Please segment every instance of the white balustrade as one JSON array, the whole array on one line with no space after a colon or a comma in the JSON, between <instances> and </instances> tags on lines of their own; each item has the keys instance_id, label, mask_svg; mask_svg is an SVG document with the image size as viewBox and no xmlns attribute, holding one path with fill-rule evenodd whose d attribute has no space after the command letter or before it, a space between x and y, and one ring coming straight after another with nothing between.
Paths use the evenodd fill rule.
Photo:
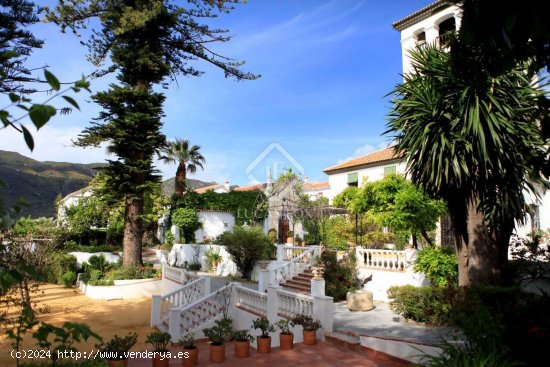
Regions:
<instances>
[{"instance_id":1,"label":"white balustrade","mask_svg":"<svg viewBox=\"0 0 550 367\"><path fill-rule=\"evenodd\" d=\"M180 284L185 284L190 282L203 277L195 273L189 272L184 269L167 265L163 265L162 269L162 273L163 279L167 279Z\"/></svg>"},{"instance_id":2,"label":"white balustrade","mask_svg":"<svg viewBox=\"0 0 550 367\"><path fill-rule=\"evenodd\" d=\"M277 245L282 247L283 251L297 251L301 252L294 257L294 252L292 252L292 258L280 265L269 270L269 284L274 285L279 284L284 281L293 277L307 268L313 265L314 258L320 255L320 246L309 246L305 247L293 246Z\"/></svg>"},{"instance_id":3,"label":"white balustrade","mask_svg":"<svg viewBox=\"0 0 550 367\"><path fill-rule=\"evenodd\" d=\"M188 283L176 290L167 294L160 296L158 302L160 303L159 310L155 310L156 306L152 308L152 312L159 312L161 315L154 319L164 323L168 319L169 311L172 308L180 309L200 298L204 297L210 293L210 278L204 276Z\"/></svg>"},{"instance_id":4,"label":"white balustrade","mask_svg":"<svg viewBox=\"0 0 550 367\"><path fill-rule=\"evenodd\" d=\"M277 315L281 317L287 318L291 318L299 314L304 314L308 316L313 316L313 310L314 298L310 296L293 292L288 291L281 289L276 290L277 300Z\"/></svg>"},{"instance_id":5,"label":"white balustrade","mask_svg":"<svg viewBox=\"0 0 550 367\"><path fill-rule=\"evenodd\" d=\"M174 308L170 309L170 315L172 319L168 320L169 332L173 341L179 340L182 335L197 328L203 324L220 316L225 312L224 308L230 306L230 299L232 291L233 283L231 283L206 296L201 298L190 304L184 306L176 312ZM177 324L172 318L177 318Z\"/></svg>"},{"instance_id":6,"label":"white balustrade","mask_svg":"<svg viewBox=\"0 0 550 367\"><path fill-rule=\"evenodd\" d=\"M381 270L396 271L404 271L408 266L406 251L388 250L366 249L357 249L356 251L358 267L372 268Z\"/></svg>"},{"instance_id":7,"label":"white balustrade","mask_svg":"<svg viewBox=\"0 0 550 367\"><path fill-rule=\"evenodd\" d=\"M266 317L267 313L267 294L265 293L254 290L237 285L234 289L236 298L235 301L235 305L243 310L248 311L257 315Z\"/></svg>"}]
</instances>

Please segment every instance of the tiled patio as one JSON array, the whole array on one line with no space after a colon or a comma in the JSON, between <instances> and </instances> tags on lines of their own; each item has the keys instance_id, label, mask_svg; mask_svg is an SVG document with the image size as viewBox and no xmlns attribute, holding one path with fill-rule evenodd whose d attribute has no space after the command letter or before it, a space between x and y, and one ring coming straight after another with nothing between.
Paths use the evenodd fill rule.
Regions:
<instances>
[{"instance_id":1,"label":"tiled patio","mask_svg":"<svg viewBox=\"0 0 550 367\"><path fill-rule=\"evenodd\" d=\"M299 367L304 366L327 367L341 366L342 367L372 367L376 366L383 367L400 367L409 366L409 364L391 359L366 351L361 352L349 350L348 348L329 343L319 342L314 346L308 346L301 344L294 344L294 350L282 351L278 348L273 348L271 354L258 354L254 348L251 349L249 358L238 358L234 357L234 346L232 342L226 343L226 358L224 362L220 363L213 363L209 361L209 346L207 342L202 342L198 344L199 348L199 366L215 366L232 367L255 366ZM129 361L128 367L151 367L152 363L150 359L135 359ZM180 367L183 362L179 359L172 359L170 363L170 367Z\"/></svg>"}]
</instances>

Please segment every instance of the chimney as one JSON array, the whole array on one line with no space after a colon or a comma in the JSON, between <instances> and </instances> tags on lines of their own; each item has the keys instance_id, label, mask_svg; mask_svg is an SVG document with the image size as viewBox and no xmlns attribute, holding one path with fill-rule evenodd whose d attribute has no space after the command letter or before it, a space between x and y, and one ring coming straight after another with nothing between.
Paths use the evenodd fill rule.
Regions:
<instances>
[{"instance_id":1,"label":"chimney","mask_svg":"<svg viewBox=\"0 0 550 367\"><path fill-rule=\"evenodd\" d=\"M225 187L227 191L230 191L230 183L229 179L226 179L224 183L224 187Z\"/></svg>"},{"instance_id":2,"label":"chimney","mask_svg":"<svg viewBox=\"0 0 550 367\"><path fill-rule=\"evenodd\" d=\"M308 183L308 176L304 176L303 182L304 184Z\"/></svg>"}]
</instances>

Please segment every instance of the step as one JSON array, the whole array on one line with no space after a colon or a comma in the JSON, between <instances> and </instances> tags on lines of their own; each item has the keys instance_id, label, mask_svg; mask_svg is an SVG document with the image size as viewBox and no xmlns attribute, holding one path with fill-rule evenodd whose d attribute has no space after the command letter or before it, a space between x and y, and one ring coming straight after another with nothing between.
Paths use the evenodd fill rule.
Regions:
<instances>
[{"instance_id":1,"label":"step","mask_svg":"<svg viewBox=\"0 0 550 367\"><path fill-rule=\"evenodd\" d=\"M302 278L295 277L286 281L288 283L301 284L301 285L309 287L311 284L311 280Z\"/></svg>"},{"instance_id":2,"label":"step","mask_svg":"<svg viewBox=\"0 0 550 367\"><path fill-rule=\"evenodd\" d=\"M312 273L308 273L302 272L297 275L297 277L300 277L306 279L311 279L313 278L313 274Z\"/></svg>"},{"instance_id":3,"label":"step","mask_svg":"<svg viewBox=\"0 0 550 367\"><path fill-rule=\"evenodd\" d=\"M325 332L325 341L331 343L338 345L343 346L351 350L358 351L362 351L359 335L355 333L343 330L336 330L332 332Z\"/></svg>"},{"instance_id":4,"label":"step","mask_svg":"<svg viewBox=\"0 0 550 367\"><path fill-rule=\"evenodd\" d=\"M282 287L287 290L294 291L292 292L297 292L307 294L309 295L311 292L310 288L288 284L282 284Z\"/></svg>"}]
</instances>

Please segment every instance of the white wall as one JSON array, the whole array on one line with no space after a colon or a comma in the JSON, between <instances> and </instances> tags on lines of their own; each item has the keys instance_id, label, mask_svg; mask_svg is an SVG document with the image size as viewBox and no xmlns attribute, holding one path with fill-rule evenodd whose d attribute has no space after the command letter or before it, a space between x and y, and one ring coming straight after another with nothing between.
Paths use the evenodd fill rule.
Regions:
<instances>
[{"instance_id":1,"label":"white wall","mask_svg":"<svg viewBox=\"0 0 550 367\"><path fill-rule=\"evenodd\" d=\"M439 31L438 24L452 16L455 20L457 29L460 29L461 19L460 10L457 6L453 5L439 12L438 12L408 28L404 29L401 33L402 54L403 66L403 74L410 73L412 70L409 54L409 50L416 47L416 35L423 31L426 33L426 43L433 43L439 35Z\"/></svg>"},{"instance_id":2,"label":"white wall","mask_svg":"<svg viewBox=\"0 0 550 367\"><path fill-rule=\"evenodd\" d=\"M71 252L68 254L75 256L77 260L77 266L79 269L82 268L82 264L85 262L88 262L89 258L93 256L98 256L103 255L108 263L117 263L120 259L120 255L118 255L108 252L99 252L95 253L83 252Z\"/></svg>"},{"instance_id":3,"label":"white wall","mask_svg":"<svg viewBox=\"0 0 550 367\"><path fill-rule=\"evenodd\" d=\"M200 211L197 213L199 221L203 224L203 228L196 231L195 234L195 238L196 242L201 243L203 242L205 237L212 239L214 239L221 234L226 231L231 231L235 224L235 219L233 214L225 212L204 211Z\"/></svg>"},{"instance_id":4,"label":"white wall","mask_svg":"<svg viewBox=\"0 0 550 367\"><path fill-rule=\"evenodd\" d=\"M364 181L371 182L379 180L384 178L384 169L387 167L396 166L396 173L405 175L406 166L405 162L404 161L396 163L396 162L373 166L365 168L352 170L353 169L340 173L329 174L329 181L330 189L327 196L332 203L333 198L348 187L348 175L352 173L358 173L358 182L360 187Z\"/></svg>"},{"instance_id":5,"label":"white wall","mask_svg":"<svg viewBox=\"0 0 550 367\"><path fill-rule=\"evenodd\" d=\"M206 260L204 255L210 248L215 249L215 248L219 249L219 252L222 257L222 262L219 264L215 273L216 275L225 276L233 275L237 273L237 268L235 263L230 259L230 255L223 246L211 245L178 244L174 244L171 252L169 258L176 260L175 266L183 266L186 261L189 264L193 262L194 249L196 245L200 248L199 259L202 266L202 270L207 271L207 267Z\"/></svg>"},{"instance_id":6,"label":"white wall","mask_svg":"<svg viewBox=\"0 0 550 367\"><path fill-rule=\"evenodd\" d=\"M143 298L149 298L155 294L160 294L163 281L155 279L142 279L140 280L135 280L115 281L115 283L122 283L111 286L97 286L87 285L81 282L78 288L90 298L104 300L120 299Z\"/></svg>"},{"instance_id":7,"label":"white wall","mask_svg":"<svg viewBox=\"0 0 550 367\"><path fill-rule=\"evenodd\" d=\"M358 268L359 279L364 279L372 275L372 280L365 284L364 289L371 291L373 294L373 299L376 301L389 302L387 291L391 286L413 285L418 287L428 285L430 284L423 273L416 273L409 269L404 271L393 271L379 270L367 268Z\"/></svg>"},{"instance_id":8,"label":"white wall","mask_svg":"<svg viewBox=\"0 0 550 367\"><path fill-rule=\"evenodd\" d=\"M541 198L539 199L527 193L523 193L526 195L526 201L530 204L535 204L539 206L540 230L546 230L550 229L550 189L543 194L541 194ZM530 216L527 214L525 223L522 225L516 225L516 233L519 237L526 238L531 233L533 224Z\"/></svg>"}]
</instances>

